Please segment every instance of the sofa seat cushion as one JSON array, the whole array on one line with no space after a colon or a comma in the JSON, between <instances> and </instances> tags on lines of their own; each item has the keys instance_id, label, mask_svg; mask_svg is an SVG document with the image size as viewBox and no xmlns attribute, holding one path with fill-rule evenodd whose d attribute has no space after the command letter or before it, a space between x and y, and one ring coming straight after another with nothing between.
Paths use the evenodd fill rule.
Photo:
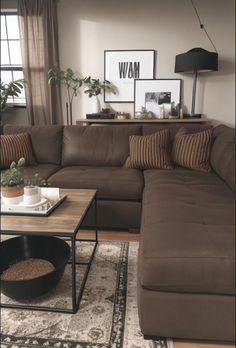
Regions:
<instances>
[{"instance_id":1,"label":"sofa seat cushion","mask_svg":"<svg viewBox=\"0 0 236 348\"><path fill-rule=\"evenodd\" d=\"M61 167L59 165L49 164L36 164L38 165L34 165L25 167L24 172L24 176L27 178L29 178L33 176L37 173L39 176L41 178L46 180L47 179L53 174L58 171Z\"/></svg>"},{"instance_id":2,"label":"sofa seat cushion","mask_svg":"<svg viewBox=\"0 0 236 348\"><path fill-rule=\"evenodd\" d=\"M99 167L77 166L72 166L70 167L65 167L51 177L49 181L51 185L64 188L98 189L98 199L125 200L140 201L142 198L143 180L143 176L142 172L136 169L126 169L114 167Z\"/></svg>"},{"instance_id":3,"label":"sofa seat cushion","mask_svg":"<svg viewBox=\"0 0 236 348\"><path fill-rule=\"evenodd\" d=\"M143 208L139 262L139 279L144 288L154 290L176 292L211 293L222 294L235 294L235 244L234 211L234 197L232 192L219 177L212 173L197 172L185 169L177 169L173 171L164 171L150 170L145 172L145 188L143 198Z\"/></svg>"}]
</instances>

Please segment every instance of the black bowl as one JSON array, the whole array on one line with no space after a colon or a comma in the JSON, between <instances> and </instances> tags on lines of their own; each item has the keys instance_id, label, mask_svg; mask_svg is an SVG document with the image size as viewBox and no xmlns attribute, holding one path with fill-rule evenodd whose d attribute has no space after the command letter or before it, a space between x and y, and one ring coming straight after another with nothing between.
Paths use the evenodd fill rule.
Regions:
<instances>
[{"instance_id":1,"label":"black bowl","mask_svg":"<svg viewBox=\"0 0 236 348\"><path fill-rule=\"evenodd\" d=\"M56 287L64 272L67 261L68 262L70 255L70 246L63 240L55 237L47 236L23 236L9 239L0 243L0 274L7 269L11 265L17 262L30 258L37 258L46 260L52 263L55 268L53 271L42 276L36 278L25 280L1 280L1 291L9 297L18 300L24 300L34 298L44 294Z\"/></svg>"}]
</instances>

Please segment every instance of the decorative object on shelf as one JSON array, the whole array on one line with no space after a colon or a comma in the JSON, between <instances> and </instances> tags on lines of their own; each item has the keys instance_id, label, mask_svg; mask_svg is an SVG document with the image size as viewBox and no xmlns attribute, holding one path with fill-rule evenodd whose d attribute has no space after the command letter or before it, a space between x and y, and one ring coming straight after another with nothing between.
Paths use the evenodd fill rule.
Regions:
<instances>
[{"instance_id":1,"label":"decorative object on shelf","mask_svg":"<svg viewBox=\"0 0 236 348\"><path fill-rule=\"evenodd\" d=\"M188 72L192 72L193 74L192 102L191 109L191 114L184 114L182 118L193 117L200 118L202 114L195 114L195 107L196 91L197 77L199 71L218 71L218 53L216 48L210 36L205 28L204 24L202 22L197 9L195 5L193 0L190 0L192 6L195 12L197 18L199 22L200 27L205 33L208 39L211 43L213 47L215 52L210 52L202 48L194 48L182 54L177 55L175 59L175 72L177 73Z\"/></svg>"},{"instance_id":2,"label":"decorative object on shelf","mask_svg":"<svg viewBox=\"0 0 236 348\"><path fill-rule=\"evenodd\" d=\"M171 113L171 105L173 105L179 110L180 102L181 79L141 79L139 80L135 80L135 97L134 112L135 118L156 118L161 119L168 118Z\"/></svg>"},{"instance_id":3,"label":"decorative object on shelf","mask_svg":"<svg viewBox=\"0 0 236 348\"><path fill-rule=\"evenodd\" d=\"M92 96L91 99L91 112L94 113L99 113L101 109L100 102L97 96Z\"/></svg>"},{"instance_id":4,"label":"decorative object on shelf","mask_svg":"<svg viewBox=\"0 0 236 348\"><path fill-rule=\"evenodd\" d=\"M141 107L141 111L139 111L135 112L135 118L142 119L155 119L155 116L152 111L147 111L146 107Z\"/></svg>"},{"instance_id":5,"label":"decorative object on shelf","mask_svg":"<svg viewBox=\"0 0 236 348\"><path fill-rule=\"evenodd\" d=\"M25 160L24 158L20 158L16 164L16 162L12 162L9 169L2 173L1 176L1 193L2 201L6 204L17 204L22 201L24 192L24 186L23 171L25 164Z\"/></svg>"},{"instance_id":6,"label":"decorative object on shelf","mask_svg":"<svg viewBox=\"0 0 236 348\"><path fill-rule=\"evenodd\" d=\"M116 117L116 119L122 120L129 119L130 118L130 114L129 113L121 112L117 112Z\"/></svg>"},{"instance_id":7,"label":"decorative object on shelf","mask_svg":"<svg viewBox=\"0 0 236 348\"><path fill-rule=\"evenodd\" d=\"M108 80L100 81L100 79L95 79L90 76L83 78L83 82L87 89L85 89L84 93L88 94L89 98L91 98L91 113L95 114L96 113L100 113L100 104L99 100L97 96L101 94L102 94L103 91L108 91L114 94L116 94L116 87Z\"/></svg>"},{"instance_id":8,"label":"decorative object on shelf","mask_svg":"<svg viewBox=\"0 0 236 348\"><path fill-rule=\"evenodd\" d=\"M115 117L115 113L114 113L100 112L102 113L98 113L86 114L86 119L114 119Z\"/></svg>"},{"instance_id":9,"label":"decorative object on shelf","mask_svg":"<svg viewBox=\"0 0 236 348\"><path fill-rule=\"evenodd\" d=\"M105 91L104 96L104 102L126 102L130 103L134 102L134 79L150 79L154 78L155 74L155 50L151 49L145 50L104 50L104 78L109 80L117 87L117 91L116 95L112 95L109 91Z\"/></svg>"},{"instance_id":10,"label":"decorative object on shelf","mask_svg":"<svg viewBox=\"0 0 236 348\"><path fill-rule=\"evenodd\" d=\"M191 111L190 115L185 115L183 116L197 117L201 117L201 114L195 114L196 87L197 81L198 71L218 71L218 54L215 52L210 52L205 50L201 48L194 48L184 53L176 56L175 65L175 73L188 72L193 72L193 77L192 100Z\"/></svg>"},{"instance_id":11,"label":"decorative object on shelf","mask_svg":"<svg viewBox=\"0 0 236 348\"><path fill-rule=\"evenodd\" d=\"M17 79L19 80L12 81L8 83L1 82L0 85L0 94L1 110L0 108L1 113L5 111L6 110L8 106L7 101L9 97L17 97L21 94L22 90L23 89L25 84L25 80L23 79Z\"/></svg>"},{"instance_id":12,"label":"decorative object on shelf","mask_svg":"<svg viewBox=\"0 0 236 348\"><path fill-rule=\"evenodd\" d=\"M104 113L109 114L111 111L111 109L106 107L107 108L102 108L102 113Z\"/></svg>"},{"instance_id":13,"label":"decorative object on shelf","mask_svg":"<svg viewBox=\"0 0 236 348\"><path fill-rule=\"evenodd\" d=\"M48 82L49 84L54 83L60 83L60 84L65 86L67 94L66 108L67 122L68 125L72 125L72 106L73 100L75 96L78 96L79 90L81 87L83 83L83 79L77 76L77 75L73 70L69 68L64 71L65 70L61 70L56 66L53 67L48 70Z\"/></svg>"}]
</instances>

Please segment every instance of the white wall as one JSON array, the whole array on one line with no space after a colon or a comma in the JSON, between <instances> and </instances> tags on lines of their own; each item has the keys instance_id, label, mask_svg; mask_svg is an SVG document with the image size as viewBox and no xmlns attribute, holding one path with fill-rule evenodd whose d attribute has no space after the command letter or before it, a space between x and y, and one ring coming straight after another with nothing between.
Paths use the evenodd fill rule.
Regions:
<instances>
[{"instance_id":1,"label":"white wall","mask_svg":"<svg viewBox=\"0 0 236 348\"><path fill-rule=\"evenodd\" d=\"M153 49L157 50L156 69L156 78L183 78L183 102L190 109L191 102L192 80L191 75L174 74L175 55L186 51L194 47L201 47L211 51L214 49L200 28L189 0L119 0L59 0L58 7L59 33L60 63L63 69L69 67L73 69L84 76L89 75L103 79L103 52L107 49ZM205 114L209 117L230 125L235 125L234 97L235 93L234 78L235 36L234 25L235 21L234 0L194 0L207 30L210 34L218 50L219 56L219 72L204 73L199 76L197 90L196 111ZM74 121L80 117L85 117L86 113L90 112L89 97L82 95L75 99L73 113ZM115 104L110 105L117 111L123 111L133 113L133 104Z\"/></svg>"},{"instance_id":2,"label":"white wall","mask_svg":"<svg viewBox=\"0 0 236 348\"><path fill-rule=\"evenodd\" d=\"M211 45L198 25L197 21L189 0L102 0L59 0L58 7L60 58L62 68L70 67L85 76L89 74L103 79L103 50L108 49L139 49L152 48L157 50L156 73L156 78L182 78L184 82L183 95L184 104L190 108L191 102L192 78L188 75L174 74L174 67L175 55L186 51L194 47L201 47L212 51ZM235 53L235 0L194 0L203 21L213 40L219 52L219 71L200 75L198 83L196 111L201 112L214 119L230 125L235 125L235 73L234 69ZM79 117L84 117L90 110L89 100L87 96L82 95L75 99L73 112L74 121ZM26 109L20 110L14 109L10 116L12 122L23 123L27 122ZM133 104L115 104L110 104L115 110L133 113ZM2 0L0 8L16 8L17 0Z\"/></svg>"}]
</instances>

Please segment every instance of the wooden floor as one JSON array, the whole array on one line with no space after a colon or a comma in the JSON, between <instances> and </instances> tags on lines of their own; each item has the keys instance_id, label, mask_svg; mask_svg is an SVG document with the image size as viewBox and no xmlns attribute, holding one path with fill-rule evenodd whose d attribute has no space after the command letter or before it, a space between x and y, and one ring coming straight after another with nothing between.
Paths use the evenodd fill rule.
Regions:
<instances>
[{"instance_id":1,"label":"wooden floor","mask_svg":"<svg viewBox=\"0 0 236 348\"><path fill-rule=\"evenodd\" d=\"M222 343L215 343L199 341L188 341L174 340L174 348L232 348L236 346L234 344ZM99 231L99 240L123 241L139 241L139 233L130 232L108 231ZM84 238L90 238L92 235L92 233L83 231L82 233Z\"/></svg>"}]
</instances>

